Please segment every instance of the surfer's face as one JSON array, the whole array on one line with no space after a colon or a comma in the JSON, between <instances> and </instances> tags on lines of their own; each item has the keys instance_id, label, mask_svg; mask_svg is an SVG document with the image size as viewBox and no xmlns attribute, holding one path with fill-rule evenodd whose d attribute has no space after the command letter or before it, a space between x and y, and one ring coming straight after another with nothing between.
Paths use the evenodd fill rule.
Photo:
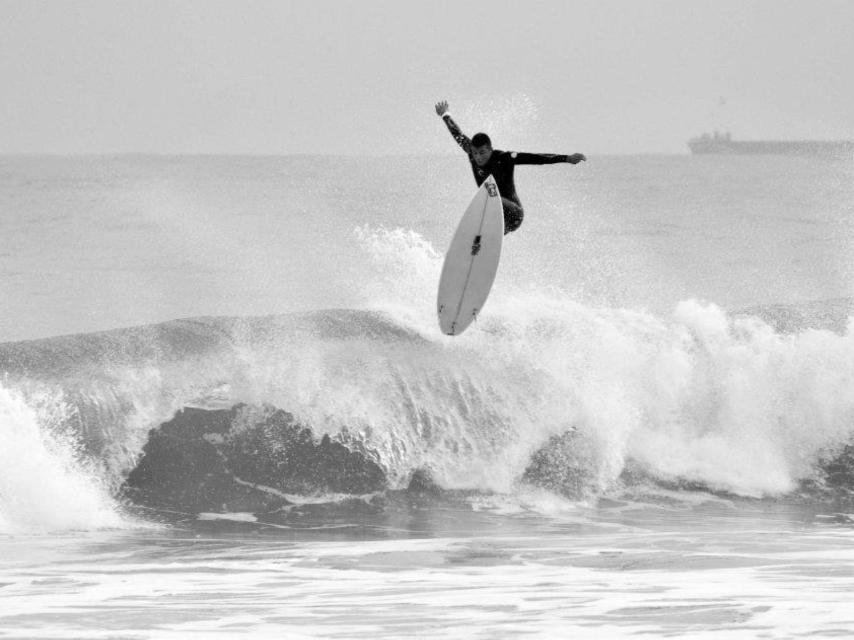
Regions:
<instances>
[{"instance_id":1,"label":"surfer's face","mask_svg":"<svg viewBox=\"0 0 854 640\"><path fill-rule=\"evenodd\" d=\"M486 165L493 151L491 145L485 145L478 147L472 147L471 152L476 164L481 167Z\"/></svg>"}]
</instances>

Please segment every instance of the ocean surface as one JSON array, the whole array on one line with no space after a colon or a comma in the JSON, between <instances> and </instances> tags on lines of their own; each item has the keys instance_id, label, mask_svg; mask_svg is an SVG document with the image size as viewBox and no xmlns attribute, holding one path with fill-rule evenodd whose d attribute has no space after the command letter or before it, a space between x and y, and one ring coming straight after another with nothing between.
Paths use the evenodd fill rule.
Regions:
<instances>
[{"instance_id":1,"label":"ocean surface","mask_svg":"<svg viewBox=\"0 0 854 640\"><path fill-rule=\"evenodd\" d=\"M592 156L580 166L519 167L515 179L527 212L521 230L507 237L492 294L476 323L462 337L443 337L436 322L435 295L444 250L475 189L465 157L175 156L0 156L0 638L477 638L560 637L784 638L854 637L854 161L752 156Z\"/></svg>"}]
</instances>

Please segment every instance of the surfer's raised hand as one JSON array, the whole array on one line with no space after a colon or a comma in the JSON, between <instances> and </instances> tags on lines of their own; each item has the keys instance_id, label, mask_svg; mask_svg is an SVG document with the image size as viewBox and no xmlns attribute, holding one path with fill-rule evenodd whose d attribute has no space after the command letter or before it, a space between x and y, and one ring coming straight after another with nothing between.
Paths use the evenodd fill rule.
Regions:
<instances>
[{"instance_id":1,"label":"surfer's raised hand","mask_svg":"<svg viewBox=\"0 0 854 640\"><path fill-rule=\"evenodd\" d=\"M438 116L442 117L448 110L448 101L440 101L435 105L435 109Z\"/></svg>"},{"instance_id":2,"label":"surfer's raised hand","mask_svg":"<svg viewBox=\"0 0 854 640\"><path fill-rule=\"evenodd\" d=\"M568 155L566 161L567 162L573 164L578 164L579 162L586 161L586 155L579 153L575 153L577 154Z\"/></svg>"}]
</instances>

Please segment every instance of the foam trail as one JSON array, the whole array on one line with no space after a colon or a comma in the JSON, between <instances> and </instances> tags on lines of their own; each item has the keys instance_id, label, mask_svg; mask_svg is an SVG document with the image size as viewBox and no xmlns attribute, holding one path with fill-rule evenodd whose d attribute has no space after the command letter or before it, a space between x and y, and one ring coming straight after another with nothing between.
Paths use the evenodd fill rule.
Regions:
<instances>
[{"instance_id":1,"label":"foam trail","mask_svg":"<svg viewBox=\"0 0 854 640\"><path fill-rule=\"evenodd\" d=\"M62 399L45 394L27 399L20 393L0 386L0 431L4 435L0 450L0 533L7 534L59 531L73 529L85 530L126 526L108 492L92 467L82 460L73 437L64 427L67 417Z\"/></svg>"}]
</instances>

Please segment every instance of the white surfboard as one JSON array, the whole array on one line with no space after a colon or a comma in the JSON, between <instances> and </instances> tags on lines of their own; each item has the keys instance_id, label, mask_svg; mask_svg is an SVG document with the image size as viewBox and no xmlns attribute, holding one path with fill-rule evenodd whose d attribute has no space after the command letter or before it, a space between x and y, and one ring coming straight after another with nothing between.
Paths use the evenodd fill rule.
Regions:
<instances>
[{"instance_id":1,"label":"white surfboard","mask_svg":"<svg viewBox=\"0 0 854 640\"><path fill-rule=\"evenodd\" d=\"M504 231L504 221L502 201L494 179L490 175L481 186L461 219L446 255L440 279L437 304L439 322L442 332L448 335L460 335L478 315L486 302L498 268Z\"/></svg>"}]
</instances>

